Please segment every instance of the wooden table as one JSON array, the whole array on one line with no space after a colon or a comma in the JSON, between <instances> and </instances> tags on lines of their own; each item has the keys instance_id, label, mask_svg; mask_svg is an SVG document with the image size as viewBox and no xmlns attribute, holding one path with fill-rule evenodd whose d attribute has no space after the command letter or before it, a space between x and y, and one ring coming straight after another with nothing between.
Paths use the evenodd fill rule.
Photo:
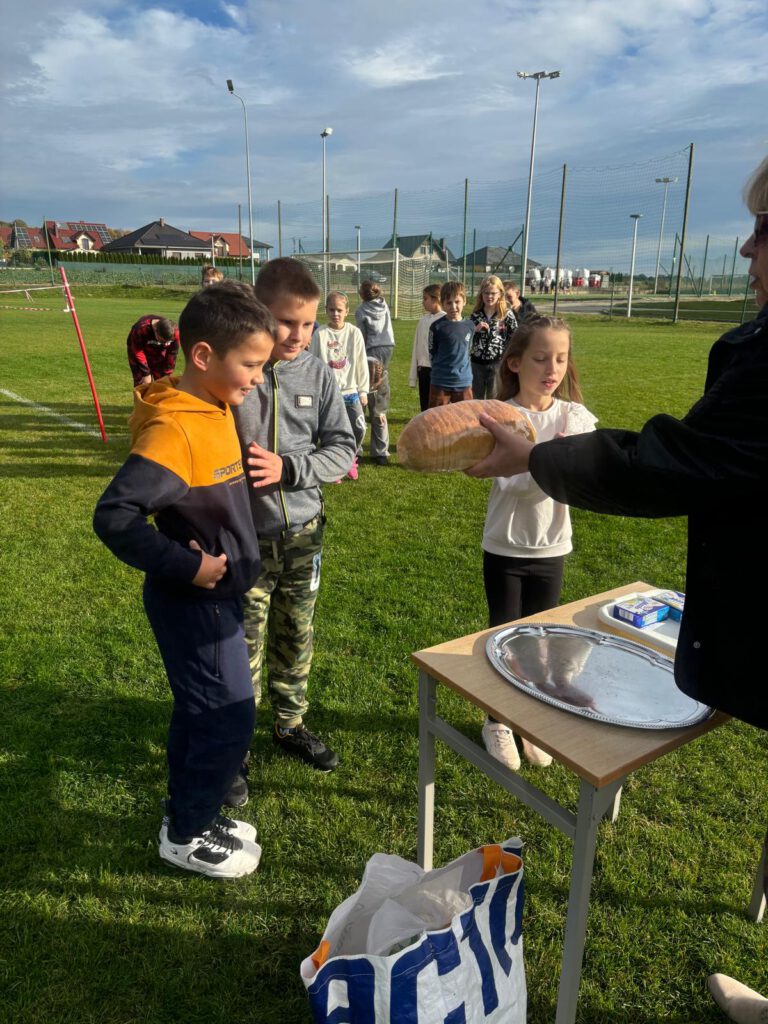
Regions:
<instances>
[{"instance_id":1,"label":"wooden table","mask_svg":"<svg viewBox=\"0 0 768 1024\"><path fill-rule=\"evenodd\" d=\"M629 773L723 724L729 717L719 712L698 726L673 730L632 729L600 723L557 709L515 688L494 669L486 654L486 640L496 627L414 653L413 658L419 668L419 817L418 858L422 868L431 869L433 856L435 738L441 740L573 840L574 850L556 1018L556 1024L574 1024L580 980L598 825L607 814L616 821L623 782ZM566 809L521 776L506 767L436 714L437 682L445 684L574 771L581 780L577 813ZM520 620L568 624L605 631L598 619L599 606L633 591L652 589L648 584L637 582ZM759 921L765 906L759 871L749 912Z\"/></svg>"}]
</instances>

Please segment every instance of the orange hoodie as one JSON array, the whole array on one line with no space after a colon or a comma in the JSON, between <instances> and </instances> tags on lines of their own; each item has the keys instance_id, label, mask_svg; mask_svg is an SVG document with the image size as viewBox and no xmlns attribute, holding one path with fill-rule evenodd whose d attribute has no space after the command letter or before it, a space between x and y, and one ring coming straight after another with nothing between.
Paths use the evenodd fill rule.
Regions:
<instances>
[{"instance_id":1,"label":"orange hoodie","mask_svg":"<svg viewBox=\"0 0 768 1024\"><path fill-rule=\"evenodd\" d=\"M218 599L239 596L253 585L259 570L259 551L237 435L230 407L219 408L176 388L177 378L165 378L134 390L134 411L129 422L132 438L131 453L100 499L94 514L94 531L116 556L148 575L155 584L198 599ZM201 564L201 554L189 548L189 541L196 540L203 551L213 555L227 554L227 572L212 591L190 584ZM154 515L156 530L146 519Z\"/></svg>"}]
</instances>

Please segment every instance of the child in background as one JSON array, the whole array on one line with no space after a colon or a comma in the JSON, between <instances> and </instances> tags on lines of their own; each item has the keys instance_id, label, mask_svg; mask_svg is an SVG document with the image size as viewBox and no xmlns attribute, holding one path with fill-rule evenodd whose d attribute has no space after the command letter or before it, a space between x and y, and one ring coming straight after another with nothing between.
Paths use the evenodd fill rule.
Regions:
<instances>
[{"instance_id":1,"label":"child in background","mask_svg":"<svg viewBox=\"0 0 768 1024\"><path fill-rule=\"evenodd\" d=\"M503 286L508 306L512 311L517 319L518 323L522 323L525 319L538 315L536 308L532 302L526 297L521 297L520 287L518 283L514 281L505 281Z\"/></svg>"},{"instance_id":2,"label":"child in background","mask_svg":"<svg viewBox=\"0 0 768 1024\"><path fill-rule=\"evenodd\" d=\"M280 751L327 773L337 766L340 758L304 725L304 717L308 709L307 690L313 650L313 619L320 583L325 518L321 486L346 476L355 458L356 444L332 369L308 352L321 293L307 269L298 261L282 257L269 261L257 276L255 296L267 306L277 322L276 340L263 383L251 392L236 412L236 424L251 485L251 510L258 534L261 557L261 573L245 597L245 627L255 694L260 695L263 663L266 651L269 696L274 718L272 741ZM242 806L248 799L246 759L226 801L230 806Z\"/></svg>"},{"instance_id":3,"label":"child in background","mask_svg":"<svg viewBox=\"0 0 768 1024\"><path fill-rule=\"evenodd\" d=\"M201 278L201 287L206 287L212 284L218 283L224 279L224 275L222 271L214 266L210 265L205 265L202 267Z\"/></svg>"},{"instance_id":4,"label":"child in background","mask_svg":"<svg viewBox=\"0 0 768 1024\"><path fill-rule=\"evenodd\" d=\"M482 281L471 317L475 329L471 350L472 382L473 399L492 398L496 375L504 349L518 322L514 312L507 308L503 285L499 277L491 276Z\"/></svg>"},{"instance_id":5,"label":"child in background","mask_svg":"<svg viewBox=\"0 0 768 1024\"><path fill-rule=\"evenodd\" d=\"M255 720L253 690L243 630L242 597L259 573L259 550L231 407L238 405L263 378L263 368L272 351L276 329L272 316L256 299L251 288L230 281L197 292L180 314L180 332L187 366L179 379L166 378L136 390L131 421L132 447L130 455L100 499L94 515L94 531L118 558L146 573L143 603L165 665L174 700L167 745L169 803L160 830L159 857L181 868L214 877L233 878L253 872L262 854L252 825L224 817L219 811L248 750ZM146 521L153 514L156 528Z\"/></svg>"},{"instance_id":6,"label":"child in background","mask_svg":"<svg viewBox=\"0 0 768 1024\"><path fill-rule=\"evenodd\" d=\"M420 411L426 410L429 405L429 392L431 373L431 362L429 352L429 327L444 314L440 302L440 286L436 283L423 288L423 298L422 302L425 312L419 321L414 336L409 379L409 386L415 388L418 384Z\"/></svg>"},{"instance_id":7,"label":"child in background","mask_svg":"<svg viewBox=\"0 0 768 1024\"><path fill-rule=\"evenodd\" d=\"M127 340L127 354L135 388L166 376L170 376L174 371L179 347L179 334L177 325L172 321L160 316L150 314L139 319L131 328Z\"/></svg>"},{"instance_id":8,"label":"child in background","mask_svg":"<svg viewBox=\"0 0 768 1024\"><path fill-rule=\"evenodd\" d=\"M429 329L428 347L432 365L429 398L429 408L472 399L472 372L470 362L470 349L473 333L473 323L461 318L467 297L462 282L450 281L442 285L440 294L442 307L446 315L435 320Z\"/></svg>"},{"instance_id":9,"label":"child in background","mask_svg":"<svg viewBox=\"0 0 768 1024\"><path fill-rule=\"evenodd\" d=\"M387 368L391 360L395 343L389 309L381 294L380 285L365 279L360 285L359 294L362 301L355 311L355 321L363 336L367 357L379 361L384 367L383 377L377 389L368 393L368 409L371 425L370 455L375 464L385 466L389 464L389 436L387 416L390 400L390 386Z\"/></svg>"},{"instance_id":10,"label":"child in background","mask_svg":"<svg viewBox=\"0 0 768 1024\"><path fill-rule=\"evenodd\" d=\"M317 328L313 335L309 350L332 369L343 397L347 414L357 447L356 457L347 475L352 480L358 479L358 458L361 452L366 429L364 409L369 389L369 374L364 341L360 330L354 325L344 323L348 313L348 301L345 294L335 291L328 294L326 302L327 326Z\"/></svg>"},{"instance_id":11,"label":"child in background","mask_svg":"<svg viewBox=\"0 0 768 1024\"><path fill-rule=\"evenodd\" d=\"M483 537L483 570L490 626L497 626L556 606L560 601L565 555L572 550L569 508L547 496L528 473L507 478L495 478L491 489ZM497 380L496 397L520 409L529 418L536 432L536 443L593 430L597 419L582 405L578 377L572 356L572 334L567 324L558 318L536 317L523 323L513 334L503 354ZM521 761L510 728L488 717L482 729L484 744L491 754L514 771ZM552 760L551 756L523 739L523 750L530 763L546 767Z\"/></svg>"}]
</instances>

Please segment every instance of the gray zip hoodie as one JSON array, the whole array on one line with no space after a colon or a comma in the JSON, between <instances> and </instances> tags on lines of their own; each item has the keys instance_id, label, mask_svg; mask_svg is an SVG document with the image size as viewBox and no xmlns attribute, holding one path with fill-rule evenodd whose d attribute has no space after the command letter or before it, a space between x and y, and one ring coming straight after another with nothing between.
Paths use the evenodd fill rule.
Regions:
<instances>
[{"instance_id":1,"label":"gray zip hoodie","mask_svg":"<svg viewBox=\"0 0 768 1024\"><path fill-rule=\"evenodd\" d=\"M360 303L355 312L355 320L358 327L362 332L365 343L366 353L375 348L394 347L395 343L389 309L384 299L379 297Z\"/></svg>"},{"instance_id":2,"label":"gray zip hoodie","mask_svg":"<svg viewBox=\"0 0 768 1024\"><path fill-rule=\"evenodd\" d=\"M279 361L265 368L263 383L252 390L241 405L233 409L246 471L247 448L251 441L283 458L283 480L278 484L254 488L249 479L249 494L256 530L260 538L278 538L284 531L293 532L322 512L321 484L335 481L346 475L354 460L356 447L343 400L332 371L326 364L305 351L291 361Z\"/></svg>"}]
</instances>

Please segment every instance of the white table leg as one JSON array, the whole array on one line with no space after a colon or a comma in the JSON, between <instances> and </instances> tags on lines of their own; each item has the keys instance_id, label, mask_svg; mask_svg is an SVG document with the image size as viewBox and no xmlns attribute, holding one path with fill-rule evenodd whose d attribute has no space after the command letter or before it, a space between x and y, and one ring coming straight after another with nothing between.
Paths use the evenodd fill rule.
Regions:
<instances>
[{"instance_id":1,"label":"white table leg","mask_svg":"<svg viewBox=\"0 0 768 1024\"><path fill-rule=\"evenodd\" d=\"M614 805L623 781L622 779L599 791L582 779L577 817L563 955L556 1016L556 1024L572 1024L575 1020L584 949L595 851L598 827L608 808Z\"/></svg>"},{"instance_id":2,"label":"white table leg","mask_svg":"<svg viewBox=\"0 0 768 1024\"><path fill-rule=\"evenodd\" d=\"M613 824L617 821L619 815L622 791L622 788L619 788L613 800L607 818L608 816Z\"/></svg>"},{"instance_id":3,"label":"white table leg","mask_svg":"<svg viewBox=\"0 0 768 1024\"><path fill-rule=\"evenodd\" d=\"M762 846L762 852L749 909L749 914L752 919L759 923L762 919L765 913L768 896L768 832Z\"/></svg>"},{"instance_id":4,"label":"white table leg","mask_svg":"<svg viewBox=\"0 0 768 1024\"><path fill-rule=\"evenodd\" d=\"M418 784L418 841L417 860L420 866L426 870L431 870L433 865L434 815L435 736L432 727L436 714L436 682L426 671L419 670L419 761Z\"/></svg>"}]
</instances>

